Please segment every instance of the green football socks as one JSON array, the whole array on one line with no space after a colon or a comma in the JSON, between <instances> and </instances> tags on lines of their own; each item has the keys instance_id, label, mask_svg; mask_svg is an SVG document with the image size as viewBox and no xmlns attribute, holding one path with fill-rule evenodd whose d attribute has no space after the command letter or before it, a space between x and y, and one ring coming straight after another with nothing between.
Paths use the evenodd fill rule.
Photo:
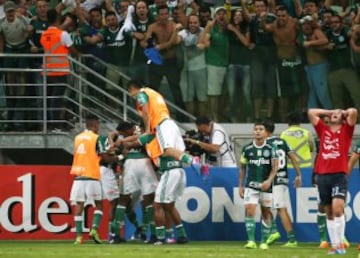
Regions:
<instances>
[{"instance_id":1,"label":"green football socks","mask_svg":"<svg viewBox=\"0 0 360 258\"><path fill-rule=\"evenodd\" d=\"M318 228L320 236L320 242L327 241L327 235L326 218L326 214L322 213L318 213L317 216L317 220Z\"/></svg>"},{"instance_id":2,"label":"green football socks","mask_svg":"<svg viewBox=\"0 0 360 258\"><path fill-rule=\"evenodd\" d=\"M248 238L248 241L255 241L255 228L256 224L255 222L255 218L251 217L246 217L245 220L245 225Z\"/></svg>"}]
</instances>

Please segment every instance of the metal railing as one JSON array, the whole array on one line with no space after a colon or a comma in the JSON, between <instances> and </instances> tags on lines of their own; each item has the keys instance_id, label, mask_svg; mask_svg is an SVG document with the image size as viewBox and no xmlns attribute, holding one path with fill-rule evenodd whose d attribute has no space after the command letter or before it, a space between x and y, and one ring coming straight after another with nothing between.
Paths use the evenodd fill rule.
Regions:
<instances>
[{"instance_id":1,"label":"metal railing","mask_svg":"<svg viewBox=\"0 0 360 258\"><path fill-rule=\"evenodd\" d=\"M22 68L0 68L1 75L0 80L0 130L6 133L16 131L26 132L30 130L38 133L45 134L55 128L62 127L63 132L77 131L82 126L85 114L96 114L106 126L105 130L113 130L115 124L121 120L132 121L139 121L138 114L134 108L133 101L127 91L119 84L106 78L106 69L110 69L120 77L123 82L131 79L127 76L93 55L83 55L78 59L68 56L71 63L72 68L68 77L68 82L58 83L50 83L46 74L55 71L62 71L62 69L43 69L41 65ZM45 65L47 57L52 56L58 57L62 55L34 54L0 54L1 58L37 59ZM181 113L190 121L194 120L194 116L179 108L173 103L166 101L172 111ZM65 88L65 94L53 95L54 88ZM88 63L96 64L103 72L95 71ZM49 104L53 102L61 103L56 106ZM59 115L54 116L55 112Z\"/></svg>"}]
</instances>

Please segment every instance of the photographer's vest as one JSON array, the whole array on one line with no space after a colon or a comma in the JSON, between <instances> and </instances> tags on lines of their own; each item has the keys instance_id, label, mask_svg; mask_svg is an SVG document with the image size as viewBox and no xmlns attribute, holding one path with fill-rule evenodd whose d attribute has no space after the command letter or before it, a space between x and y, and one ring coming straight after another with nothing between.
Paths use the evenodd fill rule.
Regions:
<instances>
[{"instance_id":1,"label":"photographer's vest","mask_svg":"<svg viewBox=\"0 0 360 258\"><path fill-rule=\"evenodd\" d=\"M43 46L45 54L62 55L68 55L69 51L67 47L62 44L61 40L61 36L63 31L55 27L50 27L42 33L40 40L41 45ZM70 71L70 64L67 56L46 56L46 63L42 66L47 69L61 69L64 71L47 71L47 76L61 76L68 75Z\"/></svg>"},{"instance_id":2,"label":"photographer's vest","mask_svg":"<svg viewBox=\"0 0 360 258\"><path fill-rule=\"evenodd\" d=\"M170 117L168 109L165 101L162 95L155 91L151 89L146 87L147 88L143 88L139 91L146 93L148 97L148 109L150 120L150 129L151 133L155 133L155 130L158 125L164 120L169 118ZM141 107L137 102L136 104L137 109L140 113L141 111Z\"/></svg>"},{"instance_id":3,"label":"photographer's vest","mask_svg":"<svg viewBox=\"0 0 360 258\"><path fill-rule=\"evenodd\" d=\"M296 156L299 166L299 167L304 168L310 167L313 165L312 162L312 155L309 144L309 131L305 129L298 126L291 126L286 130L281 133L280 138L285 140ZM293 168L293 166L291 162L289 162L288 165L289 168Z\"/></svg>"},{"instance_id":4,"label":"photographer's vest","mask_svg":"<svg viewBox=\"0 0 360 258\"><path fill-rule=\"evenodd\" d=\"M220 149L218 153L214 154L209 154L208 157L209 163L214 166L223 167L236 167L236 162L232 148L231 143L229 138L223 130L219 128L213 123L212 133L211 134L209 142L211 144L213 143L213 139L212 139L215 132L219 132L223 135L224 139L224 140L220 145ZM229 155L229 159L227 160L225 165L223 160L225 155Z\"/></svg>"},{"instance_id":5,"label":"photographer's vest","mask_svg":"<svg viewBox=\"0 0 360 258\"><path fill-rule=\"evenodd\" d=\"M76 136L74 146L74 155L73 162L70 174L73 175L86 178L94 179L98 180L100 177L100 158L96 150L97 140L99 136L93 132L89 130L85 130L85 131Z\"/></svg>"}]
</instances>

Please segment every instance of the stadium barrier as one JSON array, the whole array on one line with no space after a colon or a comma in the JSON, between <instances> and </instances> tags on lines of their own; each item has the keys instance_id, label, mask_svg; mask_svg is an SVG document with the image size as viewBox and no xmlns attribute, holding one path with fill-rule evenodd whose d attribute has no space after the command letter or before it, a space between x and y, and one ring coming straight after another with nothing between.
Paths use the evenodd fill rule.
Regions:
<instances>
[{"instance_id":1,"label":"stadium barrier","mask_svg":"<svg viewBox=\"0 0 360 258\"><path fill-rule=\"evenodd\" d=\"M72 183L72 179L69 173L70 168L66 166L14 166L0 166L1 179L0 186L0 239L73 239L75 235L72 211L72 207L68 199ZM209 176L205 179L196 174L192 169L187 169L187 187L183 196L177 203L188 235L191 240L246 240L243 200L238 196L238 169L230 169L211 168ZM310 185L311 169L302 169L303 179L303 187L296 189L290 186L290 196L289 207L290 215L293 220L297 239L303 242L317 242L319 237L316 224L317 208L317 190ZM358 169L354 169L349 180L349 191L347 203L345 210L347 222L346 229L346 235L349 241L359 242L360 216L360 193L359 189L360 175ZM93 208L90 202L84 214L84 232L89 232ZM107 223L107 213L105 210L100 232L102 237L106 239ZM127 221L126 228L126 236L130 237L135 229ZM293 181L295 172L290 170L290 181ZM278 227L284 238L285 235L278 220ZM257 239L261 236L257 225ZM259 221L259 211L256 219ZM137 211L141 211L138 206Z\"/></svg>"}]
</instances>

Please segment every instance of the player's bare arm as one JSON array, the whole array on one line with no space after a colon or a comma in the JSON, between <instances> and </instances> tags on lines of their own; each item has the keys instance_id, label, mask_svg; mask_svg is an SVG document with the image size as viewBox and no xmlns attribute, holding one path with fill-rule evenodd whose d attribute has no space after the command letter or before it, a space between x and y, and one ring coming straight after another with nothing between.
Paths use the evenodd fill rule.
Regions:
<instances>
[{"instance_id":1,"label":"player's bare arm","mask_svg":"<svg viewBox=\"0 0 360 258\"><path fill-rule=\"evenodd\" d=\"M241 164L239 170L239 194L241 198L244 198L244 181L246 170L246 164Z\"/></svg>"},{"instance_id":2,"label":"player's bare arm","mask_svg":"<svg viewBox=\"0 0 360 258\"><path fill-rule=\"evenodd\" d=\"M344 116L345 117L347 122L350 126L354 126L356 124L358 113L357 109L353 108L349 108L347 109L342 112Z\"/></svg>"},{"instance_id":3,"label":"player's bare arm","mask_svg":"<svg viewBox=\"0 0 360 258\"><path fill-rule=\"evenodd\" d=\"M272 168L269 176L267 180L266 180L262 183L261 188L262 191L266 191L270 188L273 181L275 177L278 170L278 159L276 158L277 159L272 159L271 164L272 162Z\"/></svg>"},{"instance_id":4,"label":"player's bare arm","mask_svg":"<svg viewBox=\"0 0 360 258\"><path fill-rule=\"evenodd\" d=\"M308 117L310 121L313 125L317 125L318 121L320 120L320 116L322 115L331 116L332 112L332 110L320 109L309 109L308 112Z\"/></svg>"},{"instance_id":5,"label":"player's bare arm","mask_svg":"<svg viewBox=\"0 0 360 258\"><path fill-rule=\"evenodd\" d=\"M297 187L301 187L302 183L301 171L297 160L294 152L290 152L288 155L293 166L295 170L296 174L296 176L294 181L294 185L297 189Z\"/></svg>"},{"instance_id":6,"label":"player's bare arm","mask_svg":"<svg viewBox=\"0 0 360 258\"><path fill-rule=\"evenodd\" d=\"M347 174L349 177L351 173L355 164L359 159L360 155L359 153L353 152L348 162L348 169Z\"/></svg>"}]
</instances>

